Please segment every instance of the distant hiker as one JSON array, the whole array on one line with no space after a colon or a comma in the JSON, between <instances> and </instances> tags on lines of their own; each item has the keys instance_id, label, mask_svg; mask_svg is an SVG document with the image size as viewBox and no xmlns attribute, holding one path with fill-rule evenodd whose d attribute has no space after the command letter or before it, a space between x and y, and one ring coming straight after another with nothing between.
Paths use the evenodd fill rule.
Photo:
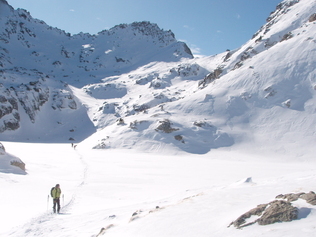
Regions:
<instances>
[{"instance_id":1,"label":"distant hiker","mask_svg":"<svg viewBox=\"0 0 316 237\"><path fill-rule=\"evenodd\" d=\"M71 143L71 146L74 147L74 145L75 144Z\"/></svg>"},{"instance_id":2,"label":"distant hiker","mask_svg":"<svg viewBox=\"0 0 316 237\"><path fill-rule=\"evenodd\" d=\"M59 214L60 208L60 201L61 191L60 186L61 185L57 184L56 185L51 191L51 195L53 199L53 210L55 214L56 212L56 204L57 206L57 211Z\"/></svg>"}]
</instances>

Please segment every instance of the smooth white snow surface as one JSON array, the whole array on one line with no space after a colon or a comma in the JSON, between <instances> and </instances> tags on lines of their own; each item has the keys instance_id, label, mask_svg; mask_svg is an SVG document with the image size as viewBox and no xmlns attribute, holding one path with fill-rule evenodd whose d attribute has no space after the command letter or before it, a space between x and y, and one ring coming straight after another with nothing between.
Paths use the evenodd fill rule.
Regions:
<instances>
[{"instance_id":1,"label":"smooth white snow surface","mask_svg":"<svg viewBox=\"0 0 316 237\"><path fill-rule=\"evenodd\" d=\"M130 45L129 36L134 35L132 31L124 32L122 27L115 27L120 40L104 45L99 41L90 42L91 35L75 35L76 45L62 43L54 49L40 44L34 54L18 37L6 45L10 50L2 49L3 55L7 56L3 93L10 87L31 83L38 75L33 70L36 61L45 74L54 73L41 82L41 90L53 91L47 102L37 112L33 123L21 108L21 127L16 131L6 131L0 134L7 154L0 156L0 236L11 237L29 237L33 236L54 237L96 237L102 228L106 229L104 236L143 237L205 237L301 236L316 237L316 207L300 200L294 203L299 209L299 219L294 221L263 226L255 224L240 230L227 226L234 220L257 205L270 202L279 194L316 191L316 145L316 57L316 21L309 22L309 17L316 12L315 0L286 0L271 16L270 20L258 31L256 36L238 49L214 56L186 60L178 55L169 56L176 44L168 31L166 37L171 40L166 48L154 57L151 53L142 56L134 53L143 51L141 42L147 42L147 36L141 41L135 38L128 54L131 58L121 58L125 53L125 47L113 48L114 42L119 42L121 46ZM64 197L60 200L63 206L61 215L52 214L52 202L48 192L58 182L61 186ZM100 61L108 63L102 70L91 60L78 63L79 58L64 56L81 55L86 59L91 59L102 51ZM55 111L52 107L59 102L70 102L64 98L72 98L78 105L77 109L63 108ZM26 163L26 173L8 164L14 156ZM160 123L170 120L174 133L165 133L158 130ZM217 69L223 70L219 78L207 81L202 78ZM68 36L58 30L49 29L56 35L50 39L60 42ZM11 19L20 19L23 15L25 24L29 24L26 12L19 9ZM42 24L40 28L31 28L43 39L48 39L48 35L40 33L49 26ZM1 13L3 19L11 14L7 5ZM76 149L72 148L70 137L78 143ZM161 43L154 45L149 52L155 52ZM52 63L57 60L64 64L60 68ZM11 21L13 36L16 29L15 21ZM51 60L40 54L45 49ZM11 113L1 119L14 119ZM7 25L2 21L1 29L7 29ZM134 62L133 67L128 66L128 61ZM117 119L124 119L123 123L118 124ZM30 54L38 59L29 60ZM150 48L152 44L146 43L145 48ZM120 72L114 71L122 64ZM11 65L21 67L12 70ZM292 37L283 40L287 34ZM58 95L54 101L54 93Z\"/></svg>"},{"instance_id":2,"label":"smooth white snow surface","mask_svg":"<svg viewBox=\"0 0 316 237\"><path fill-rule=\"evenodd\" d=\"M316 207L301 201L294 204L300 208L299 219L288 223L281 223L264 226L254 225L238 230L233 227L227 228L231 221L260 204L274 200L275 196L282 193L315 191L316 167L313 161L305 162L295 157L288 157L286 162L278 157L265 157L255 154L220 149L204 155L192 155L181 153L170 155L139 153L129 150L92 150L77 146L75 150L70 144L35 144L3 142L6 151L22 159L26 164L27 174L0 173L1 197L0 208L2 212L1 219L0 236L46 236L62 237L71 236L97 236L101 228L111 226L103 236L191 236L304 236L315 236L316 226ZM60 215L52 214L52 199L48 197L50 188L56 184L60 184L64 198L60 199L63 207ZM139 218L130 221L134 212L139 212Z\"/></svg>"}]
</instances>

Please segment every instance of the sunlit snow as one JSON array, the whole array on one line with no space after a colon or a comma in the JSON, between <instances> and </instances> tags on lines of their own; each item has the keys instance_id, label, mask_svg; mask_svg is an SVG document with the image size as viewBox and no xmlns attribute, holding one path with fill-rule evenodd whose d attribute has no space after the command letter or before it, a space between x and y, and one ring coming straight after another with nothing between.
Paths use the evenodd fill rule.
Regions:
<instances>
[{"instance_id":1,"label":"sunlit snow","mask_svg":"<svg viewBox=\"0 0 316 237\"><path fill-rule=\"evenodd\" d=\"M98 37L85 34L74 35L71 39L59 30L49 29L50 33L44 34L48 26L28 17L22 9L14 12L1 0L0 19L23 17L26 25L34 23L38 28L32 29L38 37L28 36L36 50L21 44L21 38L12 33L9 43L5 43L7 35L0 35L0 61L3 65L0 89L3 95L13 88L34 84L34 78L43 77L41 87L35 89L49 92L47 101L35 111L33 122L20 107L20 127L14 131L8 130L0 133L0 139L7 153L0 155L0 205L1 215L0 236L17 237L46 236L59 237L88 236L161 237L224 236L243 237L264 236L269 237L292 236L314 237L316 232L316 207L301 200L292 203L299 211L297 220L263 226L256 224L240 229L228 225L241 215L260 204L271 202L280 194L316 191L316 145L316 57L316 21L307 20L316 10L315 0L284 0L271 15L267 22L251 39L238 49L207 57L191 58L178 50L183 48L168 31L156 38L155 34L160 32L155 25L151 25L155 37L131 30L131 25L121 25L100 33ZM53 214L50 189L57 184L62 185L61 214ZM14 158L25 162L26 171L9 164ZM28 99L34 91L21 89L20 98ZM14 120L13 114L7 113L0 116L1 122ZM0 28L4 33L7 25L0 20ZM6 97L0 102L7 105ZM12 98L18 94L12 92Z\"/></svg>"}]
</instances>

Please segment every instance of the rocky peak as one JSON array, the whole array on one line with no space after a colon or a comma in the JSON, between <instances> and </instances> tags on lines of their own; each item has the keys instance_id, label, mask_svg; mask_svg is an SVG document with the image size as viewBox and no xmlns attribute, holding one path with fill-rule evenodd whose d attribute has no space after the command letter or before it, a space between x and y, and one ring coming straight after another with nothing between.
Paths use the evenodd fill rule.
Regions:
<instances>
[{"instance_id":1,"label":"rocky peak","mask_svg":"<svg viewBox=\"0 0 316 237\"><path fill-rule=\"evenodd\" d=\"M136 30L140 32L144 35L161 38L164 37L165 37L169 38L170 41L175 41L175 37L172 31L171 30L167 31L163 31L163 30L159 28L157 24L154 24L147 21L144 21L140 22L135 22L131 24L131 26L136 32Z\"/></svg>"},{"instance_id":2,"label":"rocky peak","mask_svg":"<svg viewBox=\"0 0 316 237\"><path fill-rule=\"evenodd\" d=\"M118 75L125 71L135 69L141 65L145 65L151 61L177 61L182 58L193 58L190 49L183 43L177 41L171 31L164 31L155 24L146 21L119 25L95 35L80 33L72 36L62 30L48 26L44 21L32 18L31 14L23 9L14 10L6 1L0 0L0 68L0 76L1 80L0 89L0 133L23 130L23 127L38 123L39 117L43 117L43 111L51 110L61 113L72 110L74 115L80 108L70 88L64 85L69 84L78 87L98 82L103 78L110 75ZM63 122L57 121L58 126L62 126ZM75 130L71 126L69 130Z\"/></svg>"},{"instance_id":3,"label":"rocky peak","mask_svg":"<svg viewBox=\"0 0 316 237\"><path fill-rule=\"evenodd\" d=\"M6 0L0 0L0 4L4 4L9 5Z\"/></svg>"},{"instance_id":4,"label":"rocky peak","mask_svg":"<svg viewBox=\"0 0 316 237\"><path fill-rule=\"evenodd\" d=\"M0 0L0 18L1 20L2 16L5 16L7 11L13 11L14 9L10 6L6 0Z\"/></svg>"},{"instance_id":5,"label":"rocky peak","mask_svg":"<svg viewBox=\"0 0 316 237\"><path fill-rule=\"evenodd\" d=\"M99 34L102 35L109 35L107 36L115 35L119 35L123 34L127 37L131 37L133 38L137 37L139 38L140 36L149 38L155 42L158 42L165 45L170 45L171 43L175 43L176 41L174 33L170 30L166 31L160 28L159 28L157 24L146 21L141 21L143 22L134 22L130 24L123 24L117 25L112 28L108 30L101 31Z\"/></svg>"}]
</instances>

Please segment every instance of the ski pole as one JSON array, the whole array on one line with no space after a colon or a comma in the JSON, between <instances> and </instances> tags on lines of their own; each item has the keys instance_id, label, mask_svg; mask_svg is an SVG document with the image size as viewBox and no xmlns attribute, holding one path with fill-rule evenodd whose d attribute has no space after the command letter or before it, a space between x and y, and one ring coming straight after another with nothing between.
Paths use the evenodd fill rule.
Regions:
<instances>
[{"instance_id":1,"label":"ski pole","mask_svg":"<svg viewBox=\"0 0 316 237\"><path fill-rule=\"evenodd\" d=\"M64 208L64 194L62 195L63 201L63 205L62 205Z\"/></svg>"}]
</instances>

